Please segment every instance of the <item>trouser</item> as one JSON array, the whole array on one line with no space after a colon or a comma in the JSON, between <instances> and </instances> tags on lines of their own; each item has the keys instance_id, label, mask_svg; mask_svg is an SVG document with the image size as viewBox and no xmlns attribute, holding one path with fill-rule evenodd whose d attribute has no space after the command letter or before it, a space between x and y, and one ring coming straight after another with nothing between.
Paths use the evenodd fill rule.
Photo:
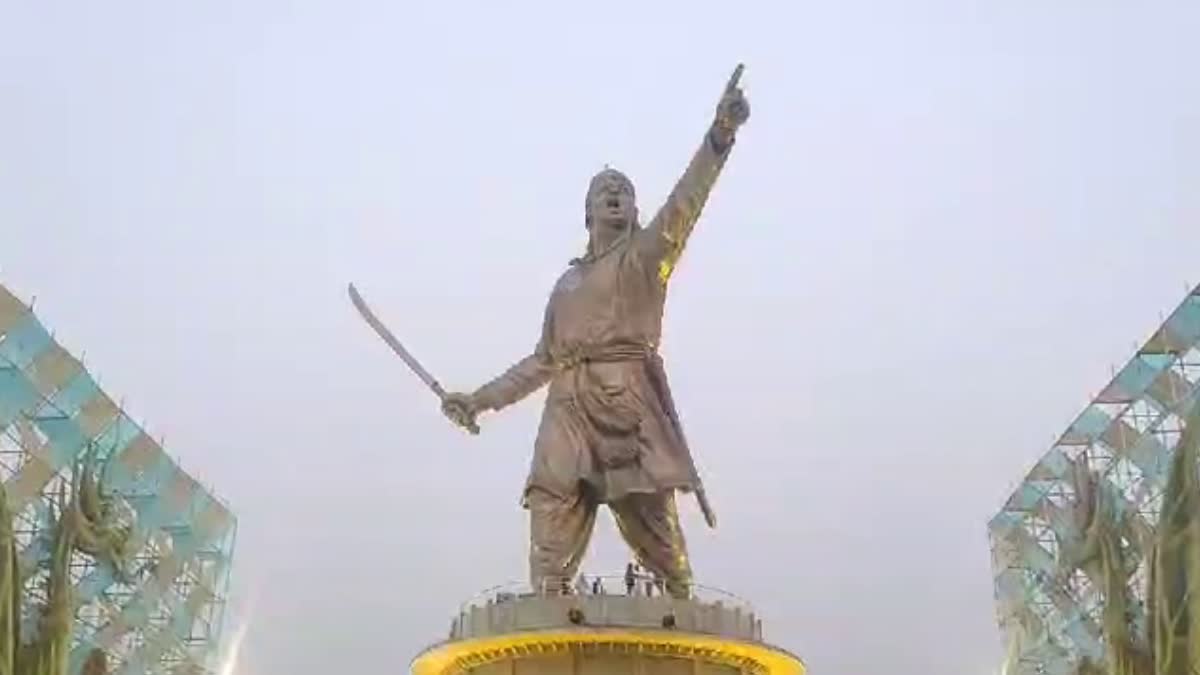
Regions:
<instances>
[{"instance_id":1,"label":"trouser","mask_svg":"<svg viewBox=\"0 0 1200 675\"><path fill-rule=\"evenodd\" d=\"M561 497L533 487L526 496L525 502L530 514L530 581L537 592L562 592L575 576L592 535L599 503L585 488L570 497ZM639 563L665 584L666 591L676 598L688 597L692 576L685 542L679 522L673 489L655 493L634 493L608 504L621 534Z\"/></svg>"}]
</instances>

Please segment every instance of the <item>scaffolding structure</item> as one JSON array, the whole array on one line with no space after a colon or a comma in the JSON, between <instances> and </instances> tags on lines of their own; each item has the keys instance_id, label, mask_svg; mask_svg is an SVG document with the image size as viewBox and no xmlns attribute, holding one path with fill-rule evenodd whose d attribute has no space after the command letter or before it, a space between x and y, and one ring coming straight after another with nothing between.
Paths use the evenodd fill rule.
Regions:
<instances>
[{"instance_id":1,"label":"scaffolding structure","mask_svg":"<svg viewBox=\"0 0 1200 675\"><path fill-rule=\"evenodd\" d=\"M1167 471L1200 382L1200 290L1197 286L1043 456L989 524L998 618L1010 647L1009 675L1067 675L1084 656L1099 661L1105 652L1100 629L1101 593L1082 571L1063 565L1060 553L1082 542L1085 534L1073 512L1077 501L1071 473L1076 466L1097 472L1116 501L1116 508L1130 525L1130 536L1122 542L1128 558L1138 564L1130 579L1134 623L1145 626L1146 552L1158 522Z\"/></svg>"},{"instance_id":2,"label":"scaffolding structure","mask_svg":"<svg viewBox=\"0 0 1200 675\"><path fill-rule=\"evenodd\" d=\"M27 606L22 608L25 634L35 629L36 605L44 599L49 542L46 534L77 459L85 452L101 452L107 457L102 486L115 497L124 522L132 528L132 556L122 571L76 551L70 565L77 610L69 671L77 675L88 652L97 647L108 653L111 672L120 675L160 674L185 675L213 672L217 661L237 521L229 509L184 471L126 412L98 387L81 362L56 342L29 307L0 285L0 473L12 512Z\"/></svg>"}]
</instances>

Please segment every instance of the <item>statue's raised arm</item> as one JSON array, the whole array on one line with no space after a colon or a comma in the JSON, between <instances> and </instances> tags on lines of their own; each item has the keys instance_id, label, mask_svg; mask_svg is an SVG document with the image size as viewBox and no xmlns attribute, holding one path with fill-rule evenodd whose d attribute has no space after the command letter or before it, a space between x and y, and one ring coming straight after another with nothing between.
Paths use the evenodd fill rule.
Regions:
<instances>
[{"instance_id":1,"label":"statue's raised arm","mask_svg":"<svg viewBox=\"0 0 1200 675\"><path fill-rule=\"evenodd\" d=\"M737 129L749 119L750 107L739 84L744 65L739 64L730 78L716 109L716 115L699 148L663 205L646 228L638 234L637 247L644 261L657 267L659 278L665 283L669 278L686 244L735 141Z\"/></svg>"}]
</instances>

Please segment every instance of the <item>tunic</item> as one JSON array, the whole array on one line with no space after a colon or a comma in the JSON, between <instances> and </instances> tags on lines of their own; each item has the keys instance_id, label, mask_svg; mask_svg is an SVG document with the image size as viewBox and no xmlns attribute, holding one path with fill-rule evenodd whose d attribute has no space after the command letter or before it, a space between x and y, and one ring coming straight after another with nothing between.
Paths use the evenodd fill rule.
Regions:
<instances>
[{"instance_id":1,"label":"tunic","mask_svg":"<svg viewBox=\"0 0 1200 675\"><path fill-rule=\"evenodd\" d=\"M632 493L650 493L674 489L697 492L703 506L702 486L683 433L657 349L660 340L667 283L733 143L721 148L709 134L659 212L646 228L636 227L601 255L574 261L554 286L546 308L541 336L533 352L473 394L480 409L499 410L550 384L524 494L534 487L565 498L576 494L584 483L599 502L612 502Z\"/></svg>"}]
</instances>

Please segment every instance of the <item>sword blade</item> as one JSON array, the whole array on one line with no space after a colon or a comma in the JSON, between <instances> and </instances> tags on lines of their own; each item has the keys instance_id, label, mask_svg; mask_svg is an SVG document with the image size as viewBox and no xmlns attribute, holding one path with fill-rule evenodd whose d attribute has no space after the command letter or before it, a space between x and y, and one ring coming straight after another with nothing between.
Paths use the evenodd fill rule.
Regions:
<instances>
[{"instance_id":1,"label":"sword blade","mask_svg":"<svg viewBox=\"0 0 1200 675\"><path fill-rule=\"evenodd\" d=\"M348 287L348 292L352 303L366 322L376 333L440 399L446 399L446 392L438 382L416 359L377 317L370 308L352 283Z\"/></svg>"}]
</instances>

